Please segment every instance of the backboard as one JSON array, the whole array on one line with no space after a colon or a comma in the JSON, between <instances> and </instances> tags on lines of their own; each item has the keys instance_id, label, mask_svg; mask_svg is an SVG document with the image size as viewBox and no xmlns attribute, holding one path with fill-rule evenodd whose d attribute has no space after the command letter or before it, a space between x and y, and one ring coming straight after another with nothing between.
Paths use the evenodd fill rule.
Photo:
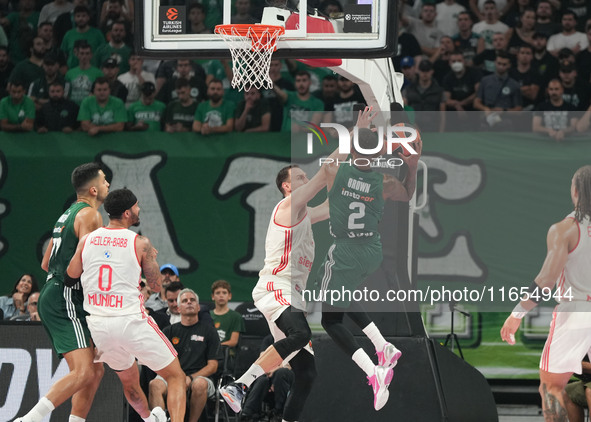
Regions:
<instances>
[{"instance_id":1,"label":"backboard","mask_svg":"<svg viewBox=\"0 0 591 422\"><path fill-rule=\"evenodd\" d=\"M139 54L146 57L173 59L181 57L230 58L230 52L221 37L212 31L217 24L260 23L285 26L285 34L278 42L274 58L368 58L387 57L393 55L397 40L397 1L379 0L342 0L325 2L316 0L135 0L135 44ZM326 3L332 4L322 11L317 8ZM239 13L245 10L251 13ZM200 3L201 7L194 5Z\"/></svg>"}]
</instances>

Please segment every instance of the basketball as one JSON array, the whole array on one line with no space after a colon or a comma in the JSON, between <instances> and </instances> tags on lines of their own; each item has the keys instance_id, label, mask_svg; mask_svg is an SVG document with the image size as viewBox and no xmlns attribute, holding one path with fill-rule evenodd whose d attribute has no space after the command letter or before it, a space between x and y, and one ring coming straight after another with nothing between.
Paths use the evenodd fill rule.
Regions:
<instances>
[{"instance_id":1,"label":"basketball","mask_svg":"<svg viewBox=\"0 0 591 422\"><path fill-rule=\"evenodd\" d=\"M408 133L404 131L398 131L394 130L394 134L399 138L406 138L408 137ZM400 149L403 155L408 157L412 154L405 148L401 145L396 150ZM394 127L398 126L402 127L407 126L405 127L410 127L410 125L403 123L398 123L392 126ZM420 137L418 130L417 131L417 138ZM415 143L414 142L410 145L414 147Z\"/></svg>"}]
</instances>

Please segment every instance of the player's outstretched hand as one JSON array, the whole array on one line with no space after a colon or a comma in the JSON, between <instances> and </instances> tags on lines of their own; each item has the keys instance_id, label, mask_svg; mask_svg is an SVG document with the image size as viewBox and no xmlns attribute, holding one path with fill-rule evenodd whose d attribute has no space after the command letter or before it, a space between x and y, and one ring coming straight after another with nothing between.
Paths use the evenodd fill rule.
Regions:
<instances>
[{"instance_id":1,"label":"player's outstretched hand","mask_svg":"<svg viewBox=\"0 0 591 422\"><path fill-rule=\"evenodd\" d=\"M359 128L369 128L372 121L377 116L378 112L373 112L373 106L366 106L363 110L358 111L358 117L356 125Z\"/></svg>"},{"instance_id":2,"label":"player's outstretched hand","mask_svg":"<svg viewBox=\"0 0 591 422\"><path fill-rule=\"evenodd\" d=\"M500 331L502 340L507 342L508 344L513 345L515 344L515 334L519 327L521 322L521 319L513 317L514 316L509 315Z\"/></svg>"}]
</instances>

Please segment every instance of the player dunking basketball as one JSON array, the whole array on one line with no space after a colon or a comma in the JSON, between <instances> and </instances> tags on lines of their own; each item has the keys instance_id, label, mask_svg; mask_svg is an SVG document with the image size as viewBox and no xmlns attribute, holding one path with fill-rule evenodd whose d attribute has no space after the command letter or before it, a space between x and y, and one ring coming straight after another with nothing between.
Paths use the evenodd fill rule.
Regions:
<instances>
[{"instance_id":1,"label":"player dunking basketball","mask_svg":"<svg viewBox=\"0 0 591 422\"><path fill-rule=\"evenodd\" d=\"M385 198L395 201L410 201L415 191L417 166L422 148L422 142L419 135L414 145L417 154L406 156L398 154L408 167L408 172L403 182L395 178L371 171L371 159L383 154L383 150L372 156L362 154L352 147L351 162L347 164L347 157L342 156L327 165L325 169L330 213L330 232L334 239L333 245L329 248L325 262L321 267L316 281L325 299L331 297L330 290L355 290L364 282L365 278L378 269L383 259L378 225L383 212ZM393 369L401 355L400 351L386 340L359 303L342 300L330 303L325 300L322 307L322 325L332 339L366 374L374 393L374 408L379 411L387 402L389 396L388 387L393 377ZM358 325L375 346L379 362L376 366L343 322L345 314ZM360 128L358 134L359 148L365 150L375 149L378 142L378 135L368 128Z\"/></svg>"},{"instance_id":2,"label":"player dunking basketball","mask_svg":"<svg viewBox=\"0 0 591 422\"><path fill-rule=\"evenodd\" d=\"M501 330L501 338L511 344L515 344L515 333L519 327L523 317L536 306L541 298L548 295L542 290L550 291L556 285L557 292L553 295L559 303L555 309L549 335L544 347L540 363L540 391L545 421L568 421L564 400L564 388L574 372L581 374L582 368L581 361L585 355L591 353L591 304L589 300L591 292L591 166L584 166L576 171L571 182L571 197L575 209L566 218L550 227L547 237L547 254L541 270L529 288L529 299L520 302L505 322Z\"/></svg>"},{"instance_id":3,"label":"player dunking basketball","mask_svg":"<svg viewBox=\"0 0 591 422\"><path fill-rule=\"evenodd\" d=\"M235 412L240 412L246 389L259 377L275 369L284 361L289 361L295 376L295 380L284 408L283 421L297 421L309 393L316 374L315 365L310 342L311 334L305 315L305 304L302 298L302 290L306 288L307 280L314 257L314 242L311 224L328 218L328 207L326 203L310 209L307 204L325 185L324 178L318 175L308 182L306 175L298 166L293 165L281 169L276 178L277 186L285 197L274 209L270 221L265 244L266 255L264 268L259 273L260 278L253 292L253 297L256 307L265 315L275 341L237 381L222 388L221 393L226 401Z\"/></svg>"}]
</instances>

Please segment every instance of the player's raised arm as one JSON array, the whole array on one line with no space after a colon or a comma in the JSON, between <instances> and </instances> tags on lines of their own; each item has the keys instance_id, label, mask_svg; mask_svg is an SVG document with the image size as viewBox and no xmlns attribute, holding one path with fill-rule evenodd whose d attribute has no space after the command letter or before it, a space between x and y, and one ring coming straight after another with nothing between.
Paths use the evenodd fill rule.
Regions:
<instances>
[{"instance_id":1,"label":"player's raised arm","mask_svg":"<svg viewBox=\"0 0 591 422\"><path fill-rule=\"evenodd\" d=\"M156 293L160 291L162 275L160 272L158 264L156 260L157 252L148 238L140 235L136 239L136 253L140 258L140 262L146 281L152 290Z\"/></svg>"},{"instance_id":2,"label":"player's raised arm","mask_svg":"<svg viewBox=\"0 0 591 422\"><path fill-rule=\"evenodd\" d=\"M530 286L529 297L540 298L543 287L552 289L564 268L568 258L569 251L575 248L578 239L579 233L577 224L575 220L568 218L551 226L548 232L547 239L547 254L541 269L534 281ZM520 302L505 322L501 330L501 338L511 344L515 343L515 333L519 327L522 318L532 309L537 306L537 302L531 299L527 299Z\"/></svg>"},{"instance_id":3,"label":"player's raised arm","mask_svg":"<svg viewBox=\"0 0 591 422\"><path fill-rule=\"evenodd\" d=\"M315 207L308 207L308 211L310 214L311 223L314 224L320 221L323 221L328 219L330 215L329 212L329 202L327 198L323 203Z\"/></svg>"}]
</instances>

